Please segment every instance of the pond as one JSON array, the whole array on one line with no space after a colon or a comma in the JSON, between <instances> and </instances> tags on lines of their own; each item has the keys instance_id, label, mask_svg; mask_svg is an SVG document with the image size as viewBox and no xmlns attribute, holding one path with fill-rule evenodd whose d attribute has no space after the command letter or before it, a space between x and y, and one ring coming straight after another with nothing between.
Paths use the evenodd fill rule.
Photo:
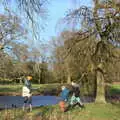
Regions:
<instances>
[{"instance_id":1,"label":"pond","mask_svg":"<svg viewBox=\"0 0 120 120\"><path fill-rule=\"evenodd\" d=\"M32 96L32 103L33 107L44 106L49 105L53 105L59 103L59 101L62 99L60 97L52 96ZM16 105L16 107L22 107L24 99L22 98L24 97L18 96L0 96L0 109L8 108L12 108L12 104ZM82 101L85 103L88 102L92 102L93 100L93 98L89 97L82 97Z\"/></svg>"},{"instance_id":2,"label":"pond","mask_svg":"<svg viewBox=\"0 0 120 120\"><path fill-rule=\"evenodd\" d=\"M34 107L40 106L51 105L56 104L62 99L60 97L52 96L32 96L32 103ZM3 108L11 108L13 103L15 105L18 107L21 107L22 106L24 101L23 97L19 96L0 96L0 106L1 110Z\"/></svg>"}]
</instances>

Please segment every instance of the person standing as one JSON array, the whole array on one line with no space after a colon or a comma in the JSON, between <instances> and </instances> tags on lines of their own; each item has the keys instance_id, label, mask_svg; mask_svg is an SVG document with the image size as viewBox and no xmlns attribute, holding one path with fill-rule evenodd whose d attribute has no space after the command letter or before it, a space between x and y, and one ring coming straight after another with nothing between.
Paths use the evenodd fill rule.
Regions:
<instances>
[{"instance_id":1,"label":"person standing","mask_svg":"<svg viewBox=\"0 0 120 120\"><path fill-rule=\"evenodd\" d=\"M22 89L22 95L24 99L23 110L24 111L27 104L29 105L29 108L31 112L32 110L32 95L31 91L32 93L32 88L31 83L32 77L31 76L27 76L26 80L25 78L25 83Z\"/></svg>"}]
</instances>

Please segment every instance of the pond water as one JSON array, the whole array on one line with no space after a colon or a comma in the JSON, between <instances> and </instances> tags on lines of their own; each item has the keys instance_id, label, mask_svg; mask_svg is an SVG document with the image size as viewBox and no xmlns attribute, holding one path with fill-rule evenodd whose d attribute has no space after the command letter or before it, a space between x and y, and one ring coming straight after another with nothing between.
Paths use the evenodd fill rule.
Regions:
<instances>
[{"instance_id":1,"label":"pond water","mask_svg":"<svg viewBox=\"0 0 120 120\"><path fill-rule=\"evenodd\" d=\"M34 107L41 106L57 104L61 99L60 97L52 96L32 96L32 103ZM18 107L21 107L22 106L24 101L23 97L19 96L0 96L0 108L11 108L13 103L15 105Z\"/></svg>"},{"instance_id":2,"label":"pond water","mask_svg":"<svg viewBox=\"0 0 120 120\"><path fill-rule=\"evenodd\" d=\"M12 108L12 104L16 105L16 107L22 107L24 101L23 97L19 96L0 96L0 109L8 108ZM41 106L52 105L56 104L62 99L60 97L52 96L32 96L32 105L35 107ZM82 97L82 100L84 103L88 102L92 102L93 100L93 98L89 97Z\"/></svg>"}]
</instances>

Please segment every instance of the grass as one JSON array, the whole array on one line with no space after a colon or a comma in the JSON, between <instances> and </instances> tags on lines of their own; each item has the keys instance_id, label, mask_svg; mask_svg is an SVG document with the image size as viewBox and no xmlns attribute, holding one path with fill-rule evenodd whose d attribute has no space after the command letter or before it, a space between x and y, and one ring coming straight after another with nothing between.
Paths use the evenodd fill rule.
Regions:
<instances>
[{"instance_id":1,"label":"grass","mask_svg":"<svg viewBox=\"0 0 120 120\"><path fill-rule=\"evenodd\" d=\"M63 85L61 84L38 84L40 85L36 84L33 84L32 86L34 90L33 91L33 95L36 95L41 94L45 91L49 93L49 92L53 91L51 92L61 92L59 91L61 86ZM21 95L22 90L22 86L24 85L15 84L11 84L13 85L0 85L0 95ZM109 95L117 95L115 94L119 95L120 93L120 84L114 84L116 85L111 85L109 86L107 92L108 90Z\"/></svg>"},{"instance_id":2,"label":"grass","mask_svg":"<svg viewBox=\"0 0 120 120\"><path fill-rule=\"evenodd\" d=\"M120 84L114 84L110 87L109 88L109 94L111 95L115 95L116 94L120 95Z\"/></svg>"},{"instance_id":3,"label":"grass","mask_svg":"<svg viewBox=\"0 0 120 120\"><path fill-rule=\"evenodd\" d=\"M0 95L21 95L22 90L22 86L24 85L12 84L14 85L0 85ZM42 94L44 91L49 92L52 90L55 92L54 89L58 90L59 88L60 90L61 84L44 84L36 85L38 84L34 84L32 85L33 91L33 95Z\"/></svg>"},{"instance_id":4,"label":"grass","mask_svg":"<svg viewBox=\"0 0 120 120\"><path fill-rule=\"evenodd\" d=\"M39 120L119 120L120 118L120 104L109 104L111 103L105 104L98 104L90 103L85 105L86 108L82 110L78 107L72 109L65 113L61 112L58 105L52 106L48 106L44 107L34 108L32 112L24 112L20 109L7 110L5 111L0 112L1 115L0 120L37 120L37 119L37 116L38 118L40 113L41 119L38 119Z\"/></svg>"},{"instance_id":5,"label":"grass","mask_svg":"<svg viewBox=\"0 0 120 120\"><path fill-rule=\"evenodd\" d=\"M72 109L65 113L61 112L58 105L51 106L47 106L35 108L34 107L32 112L24 112L20 109L13 109L0 111L0 120L120 120L120 101L119 103L115 103L109 104L111 103L103 104L94 104L96 103L85 104L86 109L82 110L78 107L77 107L74 109ZM13 93L17 93L21 94L22 85L0 85L0 92L4 94L8 92L8 90L10 94ZM34 84L33 86L36 90L33 91L33 94L37 94L45 90L52 90L53 88L57 89L62 85L58 84L52 84L36 85ZM111 95L118 94L120 93L120 86L119 84L117 85L113 85L109 87L109 92ZM42 118L37 118L40 117Z\"/></svg>"}]
</instances>

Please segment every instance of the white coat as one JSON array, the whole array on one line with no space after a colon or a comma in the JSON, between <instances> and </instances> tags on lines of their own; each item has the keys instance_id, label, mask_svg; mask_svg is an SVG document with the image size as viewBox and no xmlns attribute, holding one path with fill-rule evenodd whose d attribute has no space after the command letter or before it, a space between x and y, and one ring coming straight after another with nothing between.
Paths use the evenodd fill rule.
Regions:
<instances>
[{"instance_id":1,"label":"white coat","mask_svg":"<svg viewBox=\"0 0 120 120\"><path fill-rule=\"evenodd\" d=\"M30 97L31 96L30 89L29 89L25 86L23 86L22 92L22 96L25 97Z\"/></svg>"}]
</instances>

